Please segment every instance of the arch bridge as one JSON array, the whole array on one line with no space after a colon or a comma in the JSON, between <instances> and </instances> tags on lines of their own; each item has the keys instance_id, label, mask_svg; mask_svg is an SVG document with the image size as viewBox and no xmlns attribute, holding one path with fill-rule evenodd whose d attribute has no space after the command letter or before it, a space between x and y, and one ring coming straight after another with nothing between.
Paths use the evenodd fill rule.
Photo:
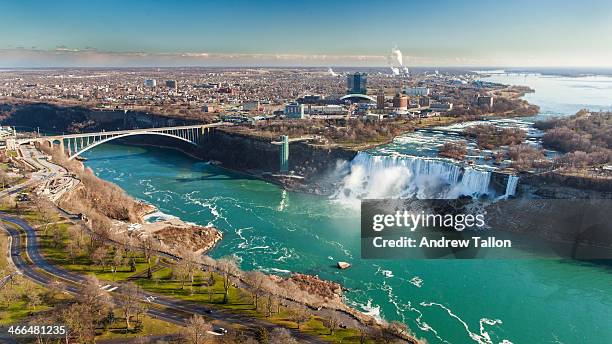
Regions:
<instances>
[{"instance_id":1,"label":"arch bridge","mask_svg":"<svg viewBox=\"0 0 612 344\"><path fill-rule=\"evenodd\" d=\"M74 134L50 136L45 136L29 139L18 140L17 144L26 144L36 142L52 147L57 143L62 152L66 151L70 160L99 145L117 139L131 136L146 135L153 135L169 137L188 143L195 146L210 130L220 126L229 125L228 123L220 122L211 124L168 127L137 129L130 130L108 131L89 133Z\"/></svg>"}]
</instances>

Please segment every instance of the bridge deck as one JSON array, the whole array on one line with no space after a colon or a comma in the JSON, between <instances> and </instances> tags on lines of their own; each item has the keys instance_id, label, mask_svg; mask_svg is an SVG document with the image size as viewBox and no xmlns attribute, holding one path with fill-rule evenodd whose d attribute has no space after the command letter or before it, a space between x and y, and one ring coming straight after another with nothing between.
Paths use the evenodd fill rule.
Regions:
<instances>
[{"instance_id":1,"label":"bridge deck","mask_svg":"<svg viewBox=\"0 0 612 344\"><path fill-rule=\"evenodd\" d=\"M165 132L177 130L211 128L215 127L231 125L231 123L217 122L218 123L181 126L168 127L148 128L126 130L110 131L97 132L74 134L43 136L35 138L21 139L17 140L17 144L24 144L36 141L49 140L56 140L91 137L101 136L114 136L142 132Z\"/></svg>"}]
</instances>

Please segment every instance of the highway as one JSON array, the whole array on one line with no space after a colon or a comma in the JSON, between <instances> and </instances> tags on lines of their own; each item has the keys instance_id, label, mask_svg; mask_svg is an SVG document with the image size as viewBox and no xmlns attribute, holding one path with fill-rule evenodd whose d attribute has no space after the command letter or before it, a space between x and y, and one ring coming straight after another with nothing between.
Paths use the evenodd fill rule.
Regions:
<instances>
[{"instance_id":1,"label":"highway","mask_svg":"<svg viewBox=\"0 0 612 344\"><path fill-rule=\"evenodd\" d=\"M20 231L10 226L2 226L11 237L10 258L17 269L26 277L44 286L56 280L64 281L65 291L73 295L78 295L81 286L85 280L84 276L70 272L50 263L41 255L35 230L23 220L0 212L0 220L18 226L25 235L25 243L26 253L32 264L28 264L22 255L22 237ZM148 302L150 306L147 313L152 317L164 320L175 324L184 325L187 319L194 314L199 314L213 321L214 325L218 327L231 328L230 324L237 324L251 328L266 328L270 331L278 326L258 319L242 315L229 313L221 310L211 310L195 303L169 298L161 295L142 291L141 296L142 302ZM293 329L289 329L295 338L304 343L326 343L315 336L308 335ZM122 287L120 283L114 283L114 286L104 288L113 298L116 304L121 304Z\"/></svg>"}]
</instances>

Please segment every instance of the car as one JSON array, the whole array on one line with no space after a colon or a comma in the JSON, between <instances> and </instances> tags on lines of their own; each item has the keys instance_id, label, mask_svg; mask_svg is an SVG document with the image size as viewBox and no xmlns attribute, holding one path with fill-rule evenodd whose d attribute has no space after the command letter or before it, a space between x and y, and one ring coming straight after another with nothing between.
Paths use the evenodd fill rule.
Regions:
<instances>
[{"instance_id":1,"label":"car","mask_svg":"<svg viewBox=\"0 0 612 344\"><path fill-rule=\"evenodd\" d=\"M20 194L16 197L17 201L22 202L29 201L30 199L30 197L26 194Z\"/></svg>"},{"instance_id":2,"label":"car","mask_svg":"<svg viewBox=\"0 0 612 344\"><path fill-rule=\"evenodd\" d=\"M221 335L227 334L228 332L225 328L219 327L214 329L213 328L213 332L214 332Z\"/></svg>"}]
</instances>

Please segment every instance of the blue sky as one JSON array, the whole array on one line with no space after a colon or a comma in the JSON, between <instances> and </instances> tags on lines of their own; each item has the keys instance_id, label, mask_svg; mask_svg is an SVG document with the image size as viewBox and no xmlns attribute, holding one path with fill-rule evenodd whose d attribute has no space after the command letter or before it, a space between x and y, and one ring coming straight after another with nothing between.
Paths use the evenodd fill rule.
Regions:
<instances>
[{"instance_id":1,"label":"blue sky","mask_svg":"<svg viewBox=\"0 0 612 344\"><path fill-rule=\"evenodd\" d=\"M59 1L1 0L0 5L0 66L60 64L101 65L161 65L168 64L203 65L225 63L247 64L346 65L384 65L392 47L400 47L410 65L569 66L611 66L612 58L612 1L602 0L566 1L538 0L486 1L482 0L386 1L369 0L337 1L330 0L292 1L265 0L251 1L234 0L224 1L113 1Z\"/></svg>"}]
</instances>

